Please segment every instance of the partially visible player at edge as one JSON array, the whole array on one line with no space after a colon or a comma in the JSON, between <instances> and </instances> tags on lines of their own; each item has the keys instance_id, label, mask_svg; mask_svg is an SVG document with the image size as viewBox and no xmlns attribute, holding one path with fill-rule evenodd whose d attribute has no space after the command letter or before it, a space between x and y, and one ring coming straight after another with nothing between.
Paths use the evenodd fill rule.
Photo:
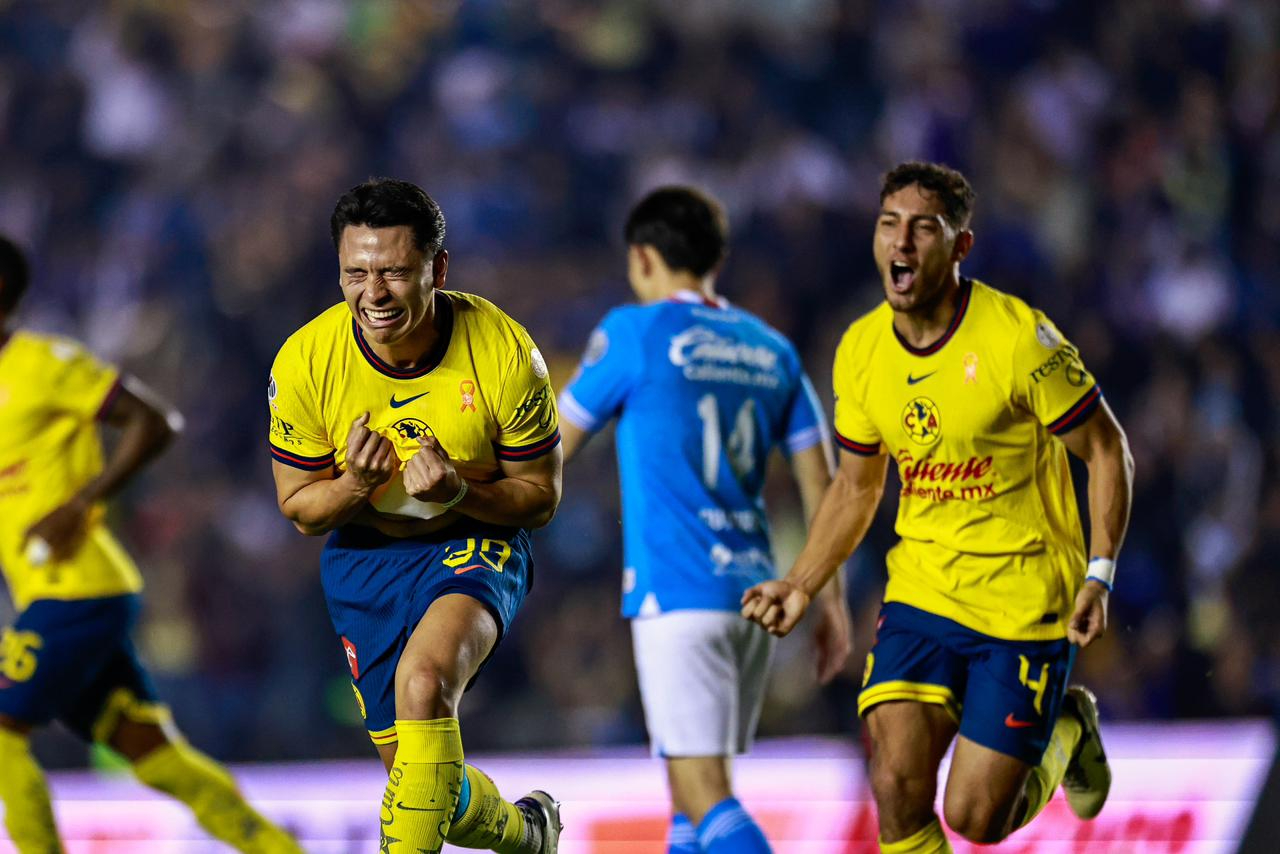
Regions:
<instances>
[{"instance_id":1,"label":"partially visible player at edge","mask_svg":"<svg viewBox=\"0 0 1280 854\"><path fill-rule=\"evenodd\" d=\"M28 286L28 264L16 244L0 236L0 562L19 616L0 638L0 792L9 837L21 854L62 852L46 782L28 744L32 729L58 719L84 741L106 744L126 758L139 781L185 803L208 833L243 852L300 852L292 838L251 809L224 768L186 743L160 702L130 640L143 582L136 566L103 524L104 504L165 447L182 425L182 418L133 377L125 377L72 340L6 328ZM118 430L120 439L104 462L98 421Z\"/></svg>"},{"instance_id":2,"label":"partially visible player at edge","mask_svg":"<svg viewBox=\"0 0 1280 854\"><path fill-rule=\"evenodd\" d=\"M996 843L1035 818L1062 782L1070 808L1083 820L1099 814L1111 785L1092 693L1066 683L1077 651L1104 633L1114 564L1128 522L1133 465L1124 434L1078 354L1048 319L1021 300L958 274L975 238L969 227L973 193L964 176L942 165L908 162L887 173L872 245L887 301L850 325L837 351L834 369L837 438L844 451L835 481L823 499L807 543L786 579L761 584L744 595L742 613L780 636L791 630L814 594L864 537L883 491L889 455L895 459L903 483L896 529L902 540L888 554L889 583L858 703L872 741L871 782L879 813L881 852L950 852L933 807L939 761L959 733L945 791L944 815L952 830L975 843ZM1065 451L1082 459L1087 467L1091 557L1087 559Z\"/></svg>"},{"instance_id":3,"label":"partially visible player at edge","mask_svg":"<svg viewBox=\"0 0 1280 854\"><path fill-rule=\"evenodd\" d=\"M736 614L742 594L752 584L775 576L762 493L767 462L774 447L787 450L808 521L832 477L829 433L811 385L790 342L753 315L730 305L715 293L715 279L727 251L728 225L721 205L695 189L668 186L650 193L633 208L625 226L629 283L642 304L613 309L593 333L574 381L561 395L562 430L566 459L613 416L619 419L616 437L624 516L625 562L623 614L631 620L636 665L653 752L665 759L674 811L670 852L768 852L763 832L732 794L730 757L748 750L759 716L774 639ZM851 648L849 617L839 574L824 589L815 635L819 678L826 683L843 667Z\"/></svg>"},{"instance_id":4,"label":"partially visible player at edge","mask_svg":"<svg viewBox=\"0 0 1280 854\"><path fill-rule=\"evenodd\" d=\"M556 852L560 828L558 803L539 790L512 804L502 799L492 781L465 762L457 715L459 700L516 616L531 581L530 529L550 522L560 500L561 468L557 414L545 363L525 330L486 299L445 289L448 266L444 218L438 205L417 186L400 180L375 179L353 188L338 200L330 221L344 299L301 328L280 348L269 383L270 443L279 507L303 534L330 534L321 558L321 578L332 621L344 647L359 708L390 777L380 811L382 852L437 852L444 843L503 852Z\"/></svg>"}]
</instances>

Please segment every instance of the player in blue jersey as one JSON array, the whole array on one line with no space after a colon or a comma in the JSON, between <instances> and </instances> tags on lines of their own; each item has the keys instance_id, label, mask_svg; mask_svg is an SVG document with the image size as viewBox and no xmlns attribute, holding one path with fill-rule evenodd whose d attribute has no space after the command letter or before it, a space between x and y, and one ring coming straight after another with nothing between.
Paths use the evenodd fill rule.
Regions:
<instances>
[{"instance_id":1,"label":"player in blue jersey","mask_svg":"<svg viewBox=\"0 0 1280 854\"><path fill-rule=\"evenodd\" d=\"M636 665L653 752L666 760L674 813L669 852L757 852L770 850L762 831L732 795L730 757L748 750L759 714L773 642L768 634L738 617L739 600L746 588L775 576L762 491L769 452L779 446L788 453L808 521L832 477L828 431L814 392L791 343L759 319L716 296L713 282L727 251L727 221L721 205L696 189L669 187L654 191L633 207L625 227L629 281L641 303L612 310L592 334L575 379L561 396L561 435L566 460L608 420L618 417L616 440L622 491L624 542L623 615L631 619ZM838 581L825 588L815 635L820 680L829 681L842 667L850 651L850 616Z\"/></svg>"}]
</instances>

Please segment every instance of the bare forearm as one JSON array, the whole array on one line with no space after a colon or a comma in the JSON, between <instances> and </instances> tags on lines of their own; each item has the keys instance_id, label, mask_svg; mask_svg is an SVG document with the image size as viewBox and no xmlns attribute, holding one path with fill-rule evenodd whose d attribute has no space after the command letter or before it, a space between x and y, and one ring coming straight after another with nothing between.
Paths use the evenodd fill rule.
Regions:
<instances>
[{"instance_id":1,"label":"bare forearm","mask_svg":"<svg viewBox=\"0 0 1280 854\"><path fill-rule=\"evenodd\" d=\"M149 462L157 456L168 446L175 434L175 430L171 427L162 414L156 412L130 419L122 428L120 438L98 476L89 481L77 494L77 498L89 505L108 498L120 490Z\"/></svg>"},{"instance_id":2,"label":"bare forearm","mask_svg":"<svg viewBox=\"0 0 1280 854\"><path fill-rule=\"evenodd\" d=\"M812 597L827 583L862 540L871 524L883 490L883 484L871 485L857 485L837 477L826 492L811 525L805 546L786 579L799 587Z\"/></svg>"},{"instance_id":3,"label":"bare forearm","mask_svg":"<svg viewBox=\"0 0 1280 854\"><path fill-rule=\"evenodd\" d=\"M544 526L551 521L559 504L559 494L553 487L511 477L506 477L487 483L469 482L467 494L453 509L471 518L488 523L513 527L536 528Z\"/></svg>"},{"instance_id":4,"label":"bare forearm","mask_svg":"<svg viewBox=\"0 0 1280 854\"><path fill-rule=\"evenodd\" d=\"M1113 558L1117 556L1127 529L1131 506L1133 483L1133 461L1126 442L1122 435L1116 444L1097 456L1088 466L1088 505L1091 523L1090 556Z\"/></svg>"},{"instance_id":5,"label":"bare forearm","mask_svg":"<svg viewBox=\"0 0 1280 854\"><path fill-rule=\"evenodd\" d=\"M824 443L793 455L791 462L797 484L806 531L810 536L814 528L814 520L833 479L834 461L831 457L829 445ZM819 595L840 603L844 602L844 573L837 571L832 574L831 581L823 586Z\"/></svg>"},{"instance_id":6,"label":"bare forearm","mask_svg":"<svg viewBox=\"0 0 1280 854\"><path fill-rule=\"evenodd\" d=\"M302 533L312 536L323 535L349 522L368 505L368 499L374 487L359 483L350 475L346 473L330 480L322 480L311 483L298 490L281 505L282 512Z\"/></svg>"}]
</instances>

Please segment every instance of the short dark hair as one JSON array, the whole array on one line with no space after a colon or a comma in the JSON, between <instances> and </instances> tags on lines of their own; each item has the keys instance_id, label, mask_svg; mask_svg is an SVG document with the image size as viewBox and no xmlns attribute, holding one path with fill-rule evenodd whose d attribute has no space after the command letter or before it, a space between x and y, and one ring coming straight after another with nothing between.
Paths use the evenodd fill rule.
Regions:
<instances>
[{"instance_id":1,"label":"short dark hair","mask_svg":"<svg viewBox=\"0 0 1280 854\"><path fill-rule=\"evenodd\" d=\"M726 258L729 228L727 216L722 205L706 193L690 187L668 186L652 191L632 208L624 228L624 236L628 245L651 245L673 271L686 270L698 277L703 277L715 269Z\"/></svg>"},{"instance_id":2,"label":"short dark hair","mask_svg":"<svg viewBox=\"0 0 1280 854\"><path fill-rule=\"evenodd\" d=\"M973 189L963 174L956 170L943 164L918 161L907 161L896 166L885 175L879 199L882 205L887 196L914 184L938 196L944 207L946 220L957 229L967 228L971 219L975 196Z\"/></svg>"},{"instance_id":3,"label":"short dark hair","mask_svg":"<svg viewBox=\"0 0 1280 854\"><path fill-rule=\"evenodd\" d=\"M373 178L350 189L338 199L331 217L331 235L336 249L339 244L343 230L350 225L378 228L401 226L408 226L413 230L416 247L433 254L442 247L445 235L445 219L439 206L426 192L411 182L390 178Z\"/></svg>"},{"instance_id":4,"label":"short dark hair","mask_svg":"<svg viewBox=\"0 0 1280 854\"><path fill-rule=\"evenodd\" d=\"M24 253L13 241L0 234L0 310L7 313L14 310L27 289L29 278L29 267Z\"/></svg>"}]
</instances>

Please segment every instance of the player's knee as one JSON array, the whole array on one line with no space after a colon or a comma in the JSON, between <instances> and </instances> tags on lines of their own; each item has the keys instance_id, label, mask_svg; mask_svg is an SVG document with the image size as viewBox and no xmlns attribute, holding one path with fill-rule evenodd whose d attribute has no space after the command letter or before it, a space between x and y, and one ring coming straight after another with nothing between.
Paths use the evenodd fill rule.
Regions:
<instances>
[{"instance_id":1,"label":"player's knee","mask_svg":"<svg viewBox=\"0 0 1280 854\"><path fill-rule=\"evenodd\" d=\"M877 807L882 816L889 815L908 823L911 818L922 815L926 816L932 813L936 785L930 778L907 773L887 763L873 762L870 781Z\"/></svg>"},{"instance_id":2,"label":"player's knee","mask_svg":"<svg viewBox=\"0 0 1280 854\"><path fill-rule=\"evenodd\" d=\"M944 815L947 825L955 832L971 842L979 844L992 844L1004 840L1009 834L1009 810L1000 805L963 795L953 796L949 791L944 803Z\"/></svg>"},{"instance_id":3,"label":"player's knee","mask_svg":"<svg viewBox=\"0 0 1280 854\"><path fill-rule=\"evenodd\" d=\"M397 675L396 698L397 715L402 718L423 720L456 716L458 705L465 683L448 670L429 660L422 660L402 667Z\"/></svg>"}]
</instances>

